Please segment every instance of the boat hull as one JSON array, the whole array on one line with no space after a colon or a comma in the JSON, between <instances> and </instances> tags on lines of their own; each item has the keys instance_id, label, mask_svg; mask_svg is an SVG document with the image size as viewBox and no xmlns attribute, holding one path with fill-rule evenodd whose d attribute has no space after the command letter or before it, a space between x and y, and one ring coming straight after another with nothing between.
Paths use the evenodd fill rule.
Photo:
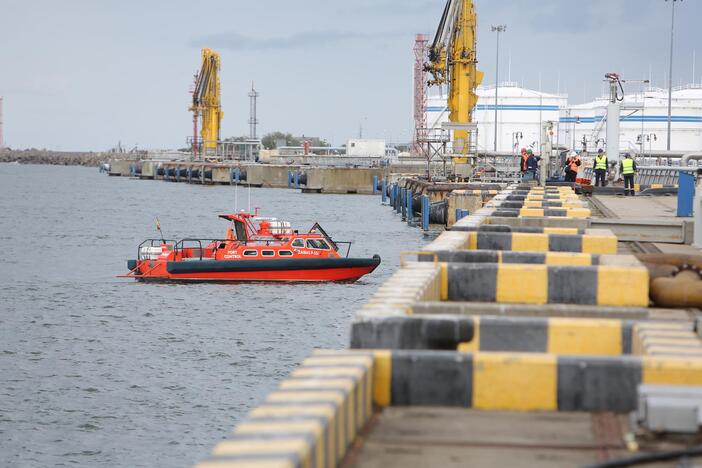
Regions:
<instances>
[{"instance_id":1,"label":"boat hull","mask_svg":"<svg viewBox=\"0 0 702 468\"><path fill-rule=\"evenodd\" d=\"M250 281L273 282L352 282L373 271L381 263L378 255L368 259L347 258L250 260L204 260L169 262L156 262L142 261L133 276L138 280L145 281L217 282L246 282ZM128 263L131 270L136 266L136 262L132 261Z\"/></svg>"}]
</instances>

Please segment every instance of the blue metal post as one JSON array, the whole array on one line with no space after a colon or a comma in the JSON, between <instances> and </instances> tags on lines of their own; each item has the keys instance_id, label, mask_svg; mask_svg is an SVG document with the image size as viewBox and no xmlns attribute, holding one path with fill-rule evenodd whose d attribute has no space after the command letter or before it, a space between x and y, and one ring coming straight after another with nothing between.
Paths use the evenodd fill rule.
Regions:
<instances>
[{"instance_id":1,"label":"blue metal post","mask_svg":"<svg viewBox=\"0 0 702 468\"><path fill-rule=\"evenodd\" d=\"M404 188L400 190L400 199L398 205L399 210L403 221L408 218L407 217L407 203L404 201L407 200L407 190L408 189Z\"/></svg>"},{"instance_id":2,"label":"blue metal post","mask_svg":"<svg viewBox=\"0 0 702 468\"><path fill-rule=\"evenodd\" d=\"M387 196L387 183L385 178L383 178L381 182L381 204L384 205L386 204Z\"/></svg>"},{"instance_id":3,"label":"blue metal post","mask_svg":"<svg viewBox=\"0 0 702 468\"><path fill-rule=\"evenodd\" d=\"M293 178L292 171L288 171L288 175L287 180L288 184L288 188L292 188L293 180Z\"/></svg>"},{"instance_id":4,"label":"blue metal post","mask_svg":"<svg viewBox=\"0 0 702 468\"><path fill-rule=\"evenodd\" d=\"M394 184L390 184L389 189L389 203L392 208L394 208L394 200L395 190L395 186Z\"/></svg>"},{"instance_id":5,"label":"blue metal post","mask_svg":"<svg viewBox=\"0 0 702 468\"><path fill-rule=\"evenodd\" d=\"M300 173L299 171L295 171L294 174L294 187L297 189L301 188L300 187L300 183L299 181L300 177Z\"/></svg>"},{"instance_id":6,"label":"blue metal post","mask_svg":"<svg viewBox=\"0 0 702 468\"><path fill-rule=\"evenodd\" d=\"M372 193L375 194L377 193L378 180L378 176L377 175L373 175L372 178Z\"/></svg>"},{"instance_id":7,"label":"blue metal post","mask_svg":"<svg viewBox=\"0 0 702 468\"><path fill-rule=\"evenodd\" d=\"M188 183L191 183L192 179L192 166L188 166L187 171L187 179Z\"/></svg>"},{"instance_id":8,"label":"blue metal post","mask_svg":"<svg viewBox=\"0 0 702 468\"><path fill-rule=\"evenodd\" d=\"M413 220L413 212L412 205L413 191L408 189L406 195L406 203L407 205L406 210L407 214L406 219L408 224L412 226Z\"/></svg>"},{"instance_id":9,"label":"blue metal post","mask_svg":"<svg viewBox=\"0 0 702 468\"><path fill-rule=\"evenodd\" d=\"M679 172L677 203L677 217L693 217L693 210L695 191L695 176L692 172Z\"/></svg>"},{"instance_id":10,"label":"blue metal post","mask_svg":"<svg viewBox=\"0 0 702 468\"><path fill-rule=\"evenodd\" d=\"M238 184L240 183L241 175L241 171L239 167L238 166L235 170L235 180L236 184Z\"/></svg>"},{"instance_id":11,"label":"blue metal post","mask_svg":"<svg viewBox=\"0 0 702 468\"><path fill-rule=\"evenodd\" d=\"M425 231L429 231L429 221L430 201L428 195L422 195L421 202L422 229Z\"/></svg>"}]
</instances>

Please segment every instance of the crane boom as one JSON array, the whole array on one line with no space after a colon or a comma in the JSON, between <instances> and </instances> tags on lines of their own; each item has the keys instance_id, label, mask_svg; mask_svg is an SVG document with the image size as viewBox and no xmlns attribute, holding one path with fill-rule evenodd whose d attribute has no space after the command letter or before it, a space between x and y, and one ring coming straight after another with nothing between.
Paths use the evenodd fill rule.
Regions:
<instances>
[{"instance_id":1,"label":"crane boom","mask_svg":"<svg viewBox=\"0 0 702 468\"><path fill-rule=\"evenodd\" d=\"M193 113L194 125L194 149L197 144L197 124L199 118L201 125L200 137L205 154L216 152L218 142L220 138L220 124L224 114L221 108L221 96L219 72L220 68L220 57L218 53L205 47L201 52L202 61L200 70L195 77L195 83L192 95L192 104L190 109Z\"/></svg>"},{"instance_id":2,"label":"crane boom","mask_svg":"<svg viewBox=\"0 0 702 468\"><path fill-rule=\"evenodd\" d=\"M483 72L477 70L476 43L476 28L477 18L472 0L447 0L439 25L429 52L429 62L425 68L432 76L428 85L448 85L448 105L450 122L460 124L472 124L472 114L478 98L475 91L483 78ZM469 130L454 130L453 141L454 153L465 154L468 148Z\"/></svg>"}]
</instances>

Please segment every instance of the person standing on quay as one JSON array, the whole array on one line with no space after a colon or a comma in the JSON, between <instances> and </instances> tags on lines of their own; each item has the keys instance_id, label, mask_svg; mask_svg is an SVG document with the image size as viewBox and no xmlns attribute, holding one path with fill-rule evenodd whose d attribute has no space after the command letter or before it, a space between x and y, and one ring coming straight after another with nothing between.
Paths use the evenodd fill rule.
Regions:
<instances>
[{"instance_id":1,"label":"person standing on quay","mask_svg":"<svg viewBox=\"0 0 702 468\"><path fill-rule=\"evenodd\" d=\"M577 153L574 150L566 160L565 165L565 182L576 182L578 171L581 164L581 160Z\"/></svg>"},{"instance_id":2,"label":"person standing on quay","mask_svg":"<svg viewBox=\"0 0 702 468\"><path fill-rule=\"evenodd\" d=\"M602 149L599 149L596 157L595 158L594 170L595 176L595 186L606 186L606 177L608 165L608 160Z\"/></svg>"},{"instance_id":3,"label":"person standing on quay","mask_svg":"<svg viewBox=\"0 0 702 468\"><path fill-rule=\"evenodd\" d=\"M625 194L627 196L632 195L630 196L635 196L634 185L634 177L637 170L635 161L631 157L631 153L626 153L624 158L620 162L620 171L622 175L624 180Z\"/></svg>"}]
</instances>

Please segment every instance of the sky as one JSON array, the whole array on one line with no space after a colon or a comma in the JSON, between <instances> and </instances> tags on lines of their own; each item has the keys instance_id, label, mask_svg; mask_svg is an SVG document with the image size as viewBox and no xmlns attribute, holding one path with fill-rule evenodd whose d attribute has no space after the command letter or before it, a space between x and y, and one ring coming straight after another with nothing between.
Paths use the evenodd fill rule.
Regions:
<instances>
[{"instance_id":1,"label":"sky","mask_svg":"<svg viewBox=\"0 0 702 468\"><path fill-rule=\"evenodd\" d=\"M415 33L434 34L445 2L441 0L268 0L262 1L210 0L206 2L173 0L0 0L0 96L4 97L4 143L13 148L43 148L66 151L104 151L121 142L123 146L154 149L183 147L192 130L192 118L188 110L192 80L200 64L200 48L209 46L221 54L222 137L248 135L249 93L252 81L260 95L258 102L259 135L278 130L298 135L319 136L339 146L363 131L363 137L407 142L411 137L413 44ZM617 71L626 79L653 79L654 85L663 87L668 68L671 2L663 0L475 0L478 16L478 61L487 85L495 83L496 41L490 25L507 24L507 30L500 37L500 82L510 79L530 88L569 94L569 103L579 103L601 95L603 74ZM702 82L702 0L676 1L674 68L674 86L693 81L693 52L697 57L695 82ZM638 91L638 85L630 84L626 91Z\"/></svg>"}]
</instances>

